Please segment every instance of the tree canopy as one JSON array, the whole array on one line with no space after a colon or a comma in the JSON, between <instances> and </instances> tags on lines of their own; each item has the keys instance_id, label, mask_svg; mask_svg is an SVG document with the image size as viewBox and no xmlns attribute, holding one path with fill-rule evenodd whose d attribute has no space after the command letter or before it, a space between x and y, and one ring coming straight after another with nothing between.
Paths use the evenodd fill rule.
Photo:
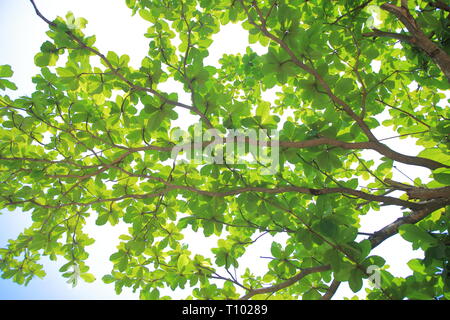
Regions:
<instances>
[{"instance_id":1,"label":"tree canopy","mask_svg":"<svg viewBox=\"0 0 450 320\"><path fill-rule=\"evenodd\" d=\"M33 78L37 91L15 99L0 95L0 207L30 213L34 222L0 251L1 277L22 284L46 275L40 262L41 256L64 257L68 262L59 270L74 284L80 278L90 283L95 280L85 262L94 236L82 231L89 216L95 215L97 225L127 223L128 231L111 257L114 267L102 280L113 285L118 295L125 286L139 291L142 299L166 299L160 288L185 289L187 299L331 299L341 283L346 281L354 292L361 291L364 279L372 278L371 268L377 267L378 285L367 288L367 299L450 299L450 154L449 149L450 111L445 93L450 89L450 7L447 1L308 0L125 0L133 15L148 22L148 54L139 66L131 66L128 54L98 51L95 36L83 33L87 21L70 13L52 20L31 0L37 16L49 26L48 37L34 59L41 72ZM173 122L184 108L199 120L191 125L188 134L193 135L200 125L201 134L213 129L225 135L231 129L264 132L268 136L243 140L245 148L264 141L278 161L275 172L266 172L270 164L260 156L247 163L235 163L219 152L222 141L209 150L224 161L202 163L188 161L172 151L180 144ZM229 23L241 24L251 44L257 43L268 49L261 55L248 47L245 54L225 54L217 67L204 64L215 34ZM398 232L415 249L423 250L425 258L410 260L411 275L403 279L390 273L382 256L373 255L371 250ZM262 235L282 235L283 241L272 241L271 256L258 262L268 264L265 275L238 268L246 250L255 250ZM372 210L383 212L388 206L401 209L398 219L369 235L360 230L360 217ZM400 138L413 137L422 151L414 156L401 153L374 134L374 130L384 127ZM184 232L191 229L208 237L218 237L209 257L197 253ZM392 175L398 163L425 168L429 175L395 182ZM180 101L177 92L161 91L161 84L171 79L181 84L191 101ZM13 74L10 65L0 66L0 89L18 89L9 79ZM194 152L205 152L212 140L206 140L199 144L187 142ZM269 90L275 90L277 98L272 104L262 97ZM277 130L277 138L268 135Z\"/></svg>"}]
</instances>

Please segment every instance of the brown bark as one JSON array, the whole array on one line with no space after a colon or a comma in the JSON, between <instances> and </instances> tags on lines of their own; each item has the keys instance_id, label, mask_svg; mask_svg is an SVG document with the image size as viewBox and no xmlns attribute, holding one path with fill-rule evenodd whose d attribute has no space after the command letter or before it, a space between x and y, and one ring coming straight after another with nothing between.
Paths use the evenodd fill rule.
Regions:
<instances>
[{"instance_id":1,"label":"brown bark","mask_svg":"<svg viewBox=\"0 0 450 320\"><path fill-rule=\"evenodd\" d=\"M322 297L321 300L331 300L331 299L334 295L339 287L341 282L334 279L330 285L330 286L327 291Z\"/></svg>"},{"instance_id":2,"label":"brown bark","mask_svg":"<svg viewBox=\"0 0 450 320\"><path fill-rule=\"evenodd\" d=\"M443 199L450 200L450 187L430 188L425 188L413 186L402 183L389 179L385 179L385 183L386 183L396 189L405 191L410 199L418 199L423 201L437 199Z\"/></svg>"},{"instance_id":3,"label":"brown bark","mask_svg":"<svg viewBox=\"0 0 450 320\"><path fill-rule=\"evenodd\" d=\"M432 1L434 2L429 2L429 6L430 5L437 8L444 10L448 12L450 12L450 6L441 1Z\"/></svg>"},{"instance_id":4,"label":"brown bark","mask_svg":"<svg viewBox=\"0 0 450 320\"><path fill-rule=\"evenodd\" d=\"M444 187L440 188L427 189L423 188L414 188L408 191L407 192L408 195L410 199L428 200L435 199L450 199L450 187Z\"/></svg>"},{"instance_id":5,"label":"brown bark","mask_svg":"<svg viewBox=\"0 0 450 320\"><path fill-rule=\"evenodd\" d=\"M328 265L320 266L304 269L296 275L290 278L284 282L268 287L256 289L250 291L238 300L247 300L256 295L261 294L276 292L283 289L288 287L296 283L306 276L313 273L320 272L324 272L329 270L332 268Z\"/></svg>"},{"instance_id":6,"label":"brown bark","mask_svg":"<svg viewBox=\"0 0 450 320\"><path fill-rule=\"evenodd\" d=\"M414 224L418 222L426 217L433 212L448 205L450 201L437 200L428 202L426 206L419 210L413 212L409 215L399 218L390 224L386 226L380 230L374 233L369 239L371 243L373 249L387 239L394 235L398 233L398 228L405 224Z\"/></svg>"},{"instance_id":7,"label":"brown bark","mask_svg":"<svg viewBox=\"0 0 450 320\"><path fill-rule=\"evenodd\" d=\"M381 8L395 15L409 31L410 35L409 39L404 38L402 41L406 40L412 45L420 49L421 50L434 61L444 74L450 83L450 56L445 51L432 41L424 34L415 20L412 16L407 8L403 7L398 7L392 4L387 3L380 6ZM395 39L399 37L391 37Z\"/></svg>"}]
</instances>

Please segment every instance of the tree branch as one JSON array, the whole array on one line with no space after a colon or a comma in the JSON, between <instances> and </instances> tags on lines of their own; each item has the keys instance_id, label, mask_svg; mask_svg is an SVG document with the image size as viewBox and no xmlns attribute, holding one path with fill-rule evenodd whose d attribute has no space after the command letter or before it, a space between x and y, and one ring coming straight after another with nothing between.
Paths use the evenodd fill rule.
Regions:
<instances>
[{"instance_id":1,"label":"tree branch","mask_svg":"<svg viewBox=\"0 0 450 320\"><path fill-rule=\"evenodd\" d=\"M444 10L450 13L450 6L445 3L441 1L432 1L428 3L429 5L434 7L437 8Z\"/></svg>"},{"instance_id":2,"label":"tree branch","mask_svg":"<svg viewBox=\"0 0 450 320\"><path fill-rule=\"evenodd\" d=\"M306 276L313 273L329 271L331 267L328 265L324 266L320 266L303 269L301 272L285 281L275 285L266 288L252 289L238 300L247 300L258 294L263 294L276 292L286 288L294 284L302 279Z\"/></svg>"},{"instance_id":3,"label":"tree branch","mask_svg":"<svg viewBox=\"0 0 450 320\"><path fill-rule=\"evenodd\" d=\"M405 184L389 179L385 179L385 182L397 189L405 191L410 199L428 200L437 199L445 199L450 200L450 187L430 188L422 188L410 185Z\"/></svg>"},{"instance_id":4,"label":"tree branch","mask_svg":"<svg viewBox=\"0 0 450 320\"><path fill-rule=\"evenodd\" d=\"M372 28L373 32L367 33L363 33L362 35L366 37L385 37L400 40L400 41L410 43L411 39L412 39L410 36L402 34L397 33L389 32L382 31L376 28Z\"/></svg>"},{"instance_id":5,"label":"tree branch","mask_svg":"<svg viewBox=\"0 0 450 320\"><path fill-rule=\"evenodd\" d=\"M322 296L321 300L331 300L331 299L334 295L339 287L341 283L341 282L334 279L330 285L326 293Z\"/></svg>"},{"instance_id":6,"label":"tree branch","mask_svg":"<svg viewBox=\"0 0 450 320\"><path fill-rule=\"evenodd\" d=\"M389 12L397 17L408 30L411 35L410 44L420 49L434 61L444 74L450 83L450 56L445 51L432 41L421 31L420 27L415 20L407 8L403 7L398 7L392 4L387 3L380 6L382 9Z\"/></svg>"},{"instance_id":7,"label":"tree branch","mask_svg":"<svg viewBox=\"0 0 450 320\"><path fill-rule=\"evenodd\" d=\"M384 241L389 238L398 233L398 228L405 224L414 224L420 221L426 217L433 212L450 204L450 200L443 200L439 199L428 202L426 206L421 209L414 211L410 214L406 216L399 218L390 224L381 229L368 238L372 245L372 249L376 247Z\"/></svg>"},{"instance_id":8,"label":"tree branch","mask_svg":"<svg viewBox=\"0 0 450 320\"><path fill-rule=\"evenodd\" d=\"M427 128L431 128L430 126L412 114L411 113L394 106L388 103L381 99L376 98L375 100L389 107L405 114L416 121L417 122L427 127Z\"/></svg>"}]
</instances>

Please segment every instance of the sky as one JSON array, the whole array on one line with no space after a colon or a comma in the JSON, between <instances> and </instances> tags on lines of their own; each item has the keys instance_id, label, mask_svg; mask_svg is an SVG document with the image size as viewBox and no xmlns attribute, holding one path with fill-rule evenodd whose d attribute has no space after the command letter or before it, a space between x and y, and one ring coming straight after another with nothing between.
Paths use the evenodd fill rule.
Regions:
<instances>
[{"instance_id":1,"label":"sky","mask_svg":"<svg viewBox=\"0 0 450 320\"><path fill-rule=\"evenodd\" d=\"M20 286L8 280L0 279L0 299L138 299L138 294L125 289L121 296L116 295L112 285L105 285L100 278L111 270L112 265L108 260L119 241L118 236L127 230L125 225L96 227L92 220L88 224L86 231L96 240L95 244L87 248L90 256L87 262L97 279L92 285L81 281L77 287L73 289L57 271L64 262L61 258L56 263L43 259L47 276L42 280L36 278L26 287ZM147 53L148 39L143 36L149 26L139 15L133 16L123 0L35 0L37 6L44 15L51 20L58 16L64 16L68 11L72 11L76 17L85 17L89 22L84 34L96 34L96 46L100 52L114 51L119 54L129 54L133 67L138 68L142 59ZM0 0L0 64L10 64L15 72L12 80L20 89L13 93L7 92L12 97L27 95L34 91L34 85L31 81L31 77L40 71L34 64L34 56L47 38L45 33L48 29L47 25L36 16L28 0ZM372 252L384 257L391 267L390 271L397 276L407 276L411 272L405 264L411 259L423 256L420 252L411 250L410 244L406 242L397 235L387 240ZM213 39L221 39L213 43L205 63L216 65L220 56L224 53L244 53L248 44L246 32L237 25L227 25ZM14 238L27 226L31 224L31 219L28 213L17 211L12 212L0 210L0 247L4 247L9 239ZM362 231L370 233L379 229L401 216L401 211L386 207L379 212L374 212L362 217ZM272 239L268 237L258 241L259 250L250 252L245 257L244 266L255 266L254 260L270 254L269 250ZM401 140L393 139L385 141L388 145L405 154L416 155L420 150L411 139ZM191 233L187 236L194 252L208 254L207 242L198 235ZM420 168L397 165L399 169L411 177L427 177L429 172ZM189 95L180 91L181 86L173 82L167 82L160 88L179 92L180 101L189 102ZM193 118L183 109L178 111L180 116L175 125L185 128ZM350 297L354 295L344 283L335 296L337 298ZM387 129L381 129L374 132L378 138L385 138L395 135ZM263 54L266 49L257 45L251 45L256 52ZM274 91L264 94L268 101L274 101ZM405 180L400 172L394 172L394 179ZM368 155L374 159L379 158L375 153Z\"/></svg>"}]
</instances>

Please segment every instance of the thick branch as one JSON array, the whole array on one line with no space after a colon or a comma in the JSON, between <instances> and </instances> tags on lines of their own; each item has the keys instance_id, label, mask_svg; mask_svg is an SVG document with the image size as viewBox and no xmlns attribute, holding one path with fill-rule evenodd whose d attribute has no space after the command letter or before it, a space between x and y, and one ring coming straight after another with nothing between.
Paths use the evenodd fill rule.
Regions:
<instances>
[{"instance_id":1,"label":"thick branch","mask_svg":"<svg viewBox=\"0 0 450 320\"><path fill-rule=\"evenodd\" d=\"M173 190L184 190L207 196L216 197L224 197L238 195L242 193L253 192L272 194L277 194L289 192L295 192L315 196L327 194L345 194L354 196L358 198L370 201L380 202L386 205L392 205L399 206L416 210L423 208L423 204L407 201L392 197L387 196L370 194L363 191L340 187L330 188L314 189L306 187L286 186L273 188L259 187L245 187L224 191L214 191L204 190L189 186L173 184L161 178L148 175L143 175L130 173L117 166L115 168L127 173L130 177L137 177L150 179L164 184L166 188L153 193L141 194L128 194L120 197L110 198L102 198L86 202L80 202L60 203L57 205L43 204L38 202L34 199L30 199L17 201L12 201L7 197L3 197L6 200L5 205L15 205L29 202L41 207L54 209L71 206L90 206L97 203L119 201L127 199L143 199L150 198L164 194ZM83 175L82 180L86 179Z\"/></svg>"},{"instance_id":2,"label":"thick branch","mask_svg":"<svg viewBox=\"0 0 450 320\"><path fill-rule=\"evenodd\" d=\"M286 288L294 284L299 281L306 276L313 273L329 271L331 267L328 265L324 266L320 266L304 269L296 275L283 282L269 287L250 290L250 291L238 300L247 300L256 295L261 294L272 293Z\"/></svg>"},{"instance_id":3,"label":"thick branch","mask_svg":"<svg viewBox=\"0 0 450 320\"><path fill-rule=\"evenodd\" d=\"M373 234L369 239L373 249L387 239L398 233L398 228L405 224L414 224L418 222L426 217L433 212L450 204L450 202L448 199L445 201L441 200L437 200L428 202L426 206L419 210L413 212L409 215L399 218L390 224L381 229Z\"/></svg>"},{"instance_id":4,"label":"thick branch","mask_svg":"<svg viewBox=\"0 0 450 320\"><path fill-rule=\"evenodd\" d=\"M387 146L379 142L366 142L348 143L328 138L321 138L303 142L280 142L280 146L291 147L296 147L298 148L303 147L308 144L318 143L320 141L325 144L326 144L346 149L369 149L374 150L383 155L393 160L403 163L411 165L420 166L428 168L432 170L443 167L450 167L446 165L435 161L430 159L420 157L410 156L399 153L391 149Z\"/></svg>"},{"instance_id":5,"label":"thick branch","mask_svg":"<svg viewBox=\"0 0 450 320\"><path fill-rule=\"evenodd\" d=\"M439 199L445 199L450 200L450 186L445 187L435 188L426 188L418 187L401 183L390 179L385 179L385 182L397 189L405 191L410 199L428 200Z\"/></svg>"},{"instance_id":6,"label":"thick branch","mask_svg":"<svg viewBox=\"0 0 450 320\"><path fill-rule=\"evenodd\" d=\"M443 198L444 199L450 199L450 187L442 187L440 188L434 188L430 189L420 188L413 188L407 191L407 195L408 195L410 199L414 199L427 200Z\"/></svg>"},{"instance_id":7,"label":"thick branch","mask_svg":"<svg viewBox=\"0 0 450 320\"><path fill-rule=\"evenodd\" d=\"M382 31L376 28L372 28L373 32L367 33L363 33L362 35L366 37L385 37L400 40L400 41L410 43L410 42L412 38L411 37L407 35L390 32L388 32Z\"/></svg>"},{"instance_id":8,"label":"thick branch","mask_svg":"<svg viewBox=\"0 0 450 320\"><path fill-rule=\"evenodd\" d=\"M433 160L425 158L400 154L379 142L347 142L325 137L302 141L267 141L267 146L270 147L276 143L283 148L298 148L298 149L322 146L325 145L351 150L373 150L395 161L406 164L424 167L434 170L440 168L449 166ZM102 165L96 165L84 166L68 160L62 160L58 161L54 160L25 157L0 157L0 160L9 161L19 161L42 162L52 164L62 164L66 163L72 165L82 168L95 168ZM163 146L147 145L147 146L132 148L125 148L128 154L135 152L150 150L164 152L170 152L174 150L174 146ZM222 140L210 141L203 141L198 147L193 141L176 147L181 151L189 147L194 148L205 148L214 142L223 144L227 143L227 137ZM254 145L259 145L260 140L253 140L245 136L245 142Z\"/></svg>"},{"instance_id":9,"label":"thick branch","mask_svg":"<svg viewBox=\"0 0 450 320\"><path fill-rule=\"evenodd\" d=\"M431 1L433 2L429 2L429 5L434 7L437 8L444 10L448 12L450 12L450 6L445 3L441 1Z\"/></svg>"},{"instance_id":10,"label":"thick branch","mask_svg":"<svg viewBox=\"0 0 450 320\"><path fill-rule=\"evenodd\" d=\"M442 71L450 83L450 56L441 48L427 37L421 30L419 26L415 20L412 16L407 8L403 7L398 7L392 4L386 3L381 6L381 8L395 15L409 31L411 35L411 40L410 38L409 43L415 46L420 49L432 59Z\"/></svg>"},{"instance_id":11,"label":"thick branch","mask_svg":"<svg viewBox=\"0 0 450 320\"><path fill-rule=\"evenodd\" d=\"M330 285L326 293L322 296L321 300L331 300L331 299L334 295L339 287L341 283L341 282L334 279Z\"/></svg>"},{"instance_id":12,"label":"thick branch","mask_svg":"<svg viewBox=\"0 0 450 320\"><path fill-rule=\"evenodd\" d=\"M177 185L168 182L161 178L148 175L130 173L119 167L115 167L130 176L143 178L160 182L167 186L169 190L180 189L185 190L213 197L223 197L232 196L248 192L257 192L271 194L276 194L290 192L294 192L317 196L327 194L335 194L337 193L350 195L370 201L380 202L389 205L394 205L414 209L418 209L422 207L422 204L407 201L387 196L370 194L359 190L341 187L316 189L306 187L290 186L286 186L274 188L256 187L252 186L239 188L233 190L223 191L214 191L202 190L191 186Z\"/></svg>"}]
</instances>

